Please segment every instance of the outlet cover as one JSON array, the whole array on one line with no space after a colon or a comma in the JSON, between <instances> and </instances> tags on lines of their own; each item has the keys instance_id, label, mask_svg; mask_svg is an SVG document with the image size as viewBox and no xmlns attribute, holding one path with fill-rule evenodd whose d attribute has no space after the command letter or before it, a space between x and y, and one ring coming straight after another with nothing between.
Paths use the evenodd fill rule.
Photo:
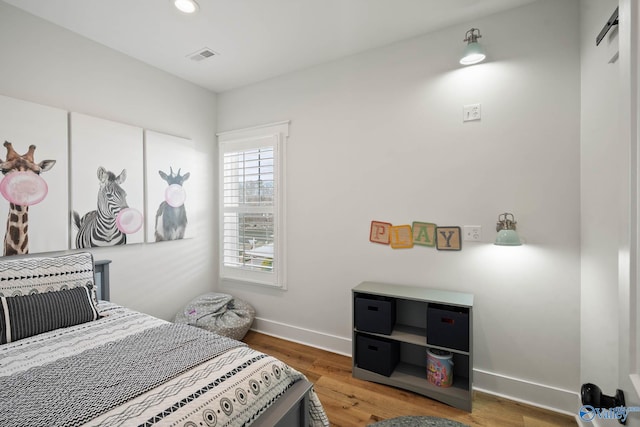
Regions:
<instances>
[{"instance_id":1,"label":"outlet cover","mask_svg":"<svg viewBox=\"0 0 640 427\"><path fill-rule=\"evenodd\" d=\"M481 104L471 104L463 106L463 122L469 121L480 120L481 118Z\"/></svg>"},{"instance_id":2,"label":"outlet cover","mask_svg":"<svg viewBox=\"0 0 640 427\"><path fill-rule=\"evenodd\" d=\"M482 239L482 227L477 225L466 225L463 227L464 241L481 241Z\"/></svg>"}]
</instances>

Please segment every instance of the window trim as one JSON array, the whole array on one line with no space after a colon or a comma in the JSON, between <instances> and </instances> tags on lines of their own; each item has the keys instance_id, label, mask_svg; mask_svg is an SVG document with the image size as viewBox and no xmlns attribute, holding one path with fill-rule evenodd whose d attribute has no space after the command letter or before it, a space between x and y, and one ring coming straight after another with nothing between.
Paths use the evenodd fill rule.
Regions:
<instances>
[{"instance_id":1,"label":"window trim","mask_svg":"<svg viewBox=\"0 0 640 427\"><path fill-rule=\"evenodd\" d=\"M286 256L286 243L287 239L286 224L286 150L290 120L247 128L218 133L218 167L219 171L218 194L218 202L219 222L218 226L219 244L219 277L222 282L236 282L253 284L283 290L287 289L286 273L287 269ZM276 164L274 171L274 181L276 182L274 212L274 259L275 259L273 272L244 270L224 265L224 242L223 238L224 228L224 187L224 159L225 147L231 146L235 149L245 149L249 147L263 145L260 141L266 138L275 138L274 153Z\"/></svg>"}]
</instances>

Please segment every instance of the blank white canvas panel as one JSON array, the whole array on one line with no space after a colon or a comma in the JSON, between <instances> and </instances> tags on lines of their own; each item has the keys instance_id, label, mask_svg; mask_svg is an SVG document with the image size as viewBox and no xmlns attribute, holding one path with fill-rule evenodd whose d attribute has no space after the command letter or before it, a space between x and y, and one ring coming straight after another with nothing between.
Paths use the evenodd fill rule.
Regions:
<instances>
[{"instance_id":1,"label":"blank white canvas panel","mask_svg":"<svg viewBox=\"0 0 640 427\"><path fill-rule=\"evenodd\" d=\"M7 149L1 145L6 141L11 142L14 150L20 155L27 153L30 145L35 145L34 163L39 163L45 160L56 160L52 168L39 174L46 184L46 197L40 202L28 207L28 253L48 252L68 249L69 224L68 213L68 142L67 112L62 110L0 95L0 157L2 161L6 160ZM2 222L0 238L4 242L7 218L9 210L9 201L0 196L0 218Z\"/></svg>"},{"instance_id":2,"label":"blank white canvas panel","mask_svg":"<svg viewBox=\"0 0 640 427\"><path fill-rule=\"evenodd\" d=\"M137 127L76 113L71 113L70 125L71 177L71 197L72 217L85 218L79 229L76 220L72 219L71 247L101 247L144 242L144 222L142 218L144 211L144 188L143 129ZM119 211L126 212L135 216L117 216ZM97 217L89 222L88 213ZM122 234L126 235L126 242L122 242ZM78 233L82 239L78 245ZM105 174L104 170L114 175Z\"/></svg>"},{"instance_id":3,"label":"blank white canvas panel","mask_svg":"<svg viewBox=\"0 0 640 427\"><path fill-rule=\"evenodd\" d=\"M147 200L148 210L146 215L147 241L152 242L175 240L194 237L194 224L195 213L200 210L198 197L194 197L203 177L199 173L195 163L196 157L194 142L188 139L147 130L145 131Z\"/></svg>"}]
</instances>

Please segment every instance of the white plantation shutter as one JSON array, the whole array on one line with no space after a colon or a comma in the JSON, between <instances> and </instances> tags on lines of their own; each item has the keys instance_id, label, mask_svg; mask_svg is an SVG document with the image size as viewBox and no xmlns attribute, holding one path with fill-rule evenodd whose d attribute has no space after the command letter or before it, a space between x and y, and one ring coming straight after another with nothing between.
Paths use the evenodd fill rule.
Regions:
<instances>
[{"instance_id":1,"label":"white plantation shutter","mask_svg":"<svg viewBox=\"0 0 640 427\"><path fill-rule=\"evenodd\" d=\"M219 134L220 182L220 266L221 278L263 284L276 287L285 288L284 274L285 270L284 234L284 178L284 142L288 134L288 123L271 125Z\"/></svg>"},{"instance_id":2,"label":"white plantation shutter","mask_svg":"<svg viewBox=\"0 0 640 427\"><path fill-rule=\"evenodd\" d=\"M269 270L273 269L272 256L268 257L271 247L271 256L274 243L274 197L277 190L274 178L275 155L274 138L267 138L267 145L262 147L228 151L223 153L223 178L222 187L223 209L223 232L224 264L250 270Z\"/></svg>"}]
</instances>

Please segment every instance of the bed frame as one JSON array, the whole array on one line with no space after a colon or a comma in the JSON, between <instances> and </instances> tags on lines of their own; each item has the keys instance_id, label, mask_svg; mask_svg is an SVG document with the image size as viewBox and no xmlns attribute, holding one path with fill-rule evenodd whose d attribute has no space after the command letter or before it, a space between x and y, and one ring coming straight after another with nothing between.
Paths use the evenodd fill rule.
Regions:
<instances>
[{"instance_id":1,"label":"bed frame","mask_svg":"<svg viewBox=\"0 0 640 427\"><path fill-rule=\"evenodd\" d=\"M292 385L290 389L270 406L257 420L252 423L252 426L263 427L306 427L309 425L308 404L308 394L312 387L312 383L308 381L298 381Z\"/></svg>"},{"instance_id":2,"label":"bed frame","mask_svg":"<svg viewBox=\"0 0 640 427\"><path fill-rule=\"evenodd\" d=\"M311 382L303 380L295 383L279 398L270 405L252 424L252 426L259 427L309 427L309 394L313 386ZM98 293L99 299L109 300L110 294L109 265L112 260L94 260L94 275L96 284L98 287ZM34 254L10 257L10 259L40 257L44 255L38 254Z\"/></svg>"}]
</instances>

